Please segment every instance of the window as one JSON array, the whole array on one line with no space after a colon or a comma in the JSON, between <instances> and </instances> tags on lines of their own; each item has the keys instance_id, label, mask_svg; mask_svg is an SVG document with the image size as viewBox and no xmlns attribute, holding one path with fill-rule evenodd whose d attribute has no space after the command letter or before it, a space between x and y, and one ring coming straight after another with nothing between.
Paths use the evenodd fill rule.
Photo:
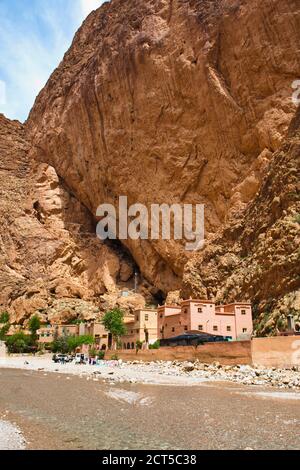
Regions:
<instances>
[{"instance_id":1,"label":"window","mask_svg":"<svg viewBox=\"0 0 300 470\"><path fill-rule=\"evenodd\" d=\"M136 321L139 321L139 316L137 314L136 319Z\"/></svg>"},{"instance_id":2,"label":"window","mask_svg":"<svg viewBox=\"0 0 300 470\"><path fill-rule=\"evenodd\" d=\"M218 331L218 326L214 325L213 327L213 331Z\"/></svg>"},{"instance_id":3,"label":"window","mask_svg":"<svg viewBox=\"0 0 300 470\"><path fill-rule=\"evenodd\" d=\"M184 330L187 331L188 330L188 326L184 326Z\"/></svg>"},{"instance_id":4,"label":"window","mask_svg":"<svg viewBox=\"0 0 300 470\"><path fill-rule=\"evenodd\" d=\"M184 314L187 314L188 313L188 309L186 307L184 310Z\"/></svg>"},{"instance_id":5,"label":"window","mask_svg":"<svg viewBox=\"0 0 300 470\"><path fill-rule=\"evenodd\" d=\"M246 315L246 310L244 309L242 309L241 312L242 315Z\"/></svg>"},{"instance_id":6,"label":"window","mask_svg":"<svg viewBox=\"0 0 300 470\"><path fill-rule=\"evenodd\" d=\"M145 321L148 321L149 320L149 316L147 313L145 316Z\"/></svg>"},{"instance_id":7,"label":"window","mask_svg":"<svg viewBox=\"0 0 300 470\"><path fill-rule=\"evenodd\" d=\"M243 333L247 333L247 328L243 328Z\"/></svg>"},{"instance_id":8,"label":"window","mask_svg":"<svg viewBox=\"0 0 300 470\"><path fill-rule=\"evenodd\" d=\"M175 332L175 327L172 327L172 332Z\"/></svg>"},{"instance_id":9,"label":"window","mask_svg":"<svg viewBox=\"0 0 300 470\"><path fill-rule=\"evenodd\" d=\"M163 318L163 314L160 314L160 318Z\"/></svg>"},{"instance_id":10,"label":"window","mask_svg":"<svg viewBox=\"0 0 300 470\"><path fill-rule=\"evenodd\" d=\"M227 326L227 332L231 332L231 326Z\"/></svg>"},{"instance_id":11,"label":"window","mask_svg":"<svg viewBox=\"0 0 300 470\"><path fill-rule=\"evenodd\" d=\"M203 310L201 306L199 309L198 307L198 313L203 313Z\"/></svg>"},{"instance_id":12,"label":"window","mask_svg":"<svg viewBox=\"0 0 300 470\"><path fill-rule=\"evenodd\" d=\"M203 331L203 325L199 325L198 328L199 331Z\"/></svg>"}]
</instances>

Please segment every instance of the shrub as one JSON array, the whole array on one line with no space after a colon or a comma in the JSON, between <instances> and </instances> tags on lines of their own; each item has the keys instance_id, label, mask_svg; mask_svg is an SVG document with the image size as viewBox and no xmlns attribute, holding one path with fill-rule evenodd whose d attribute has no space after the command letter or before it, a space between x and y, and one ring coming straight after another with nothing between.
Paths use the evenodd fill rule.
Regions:
<instances>
[{"instance_id":1,"label":"shrub","mask_svg":"<svg viewBox=\"0 0 300 470\"><path fill-rule=\"evenodd\" d=\"M149 349L151 350L155 350L160 349L160 342L158 339L156 342L150 345L149 344Z\"/></svg>"},{"instance_id":2,"label":"shrub","mask_svg":"<svg viewBox=\"0 0 300 470\"><path fill-rule=\"evenodd\" d=\"M98 359L100 360L104 360L105 356L105 351L102 350L98 352Z\"/></svg>"},{"instance_id":3,"label":"shrub","mask_svg":"<svg viewBox=\"0 0 300 470\"><path fill-rule=\"evenodd\" d=\"M119 358L118 354L114 354L111 356L111 360L113 360L118 361L119 359Z\"/></svg>"},{"instance_id":4,"label":"shrub","mask_svg":"<svg viewBox=\"0 0 300 470\"><path fill-rule=\"evenodd\" d=\"M143 342L138 340L137 342L136 340L136 350L141 350L143 346Z\"/></svg>"},{"instance_id":5,"label":"shrub","mask_svg":"<svg viewBox=\"0 0 300 470\"><path fill-rule=\"evenodd\" d=\"M300 224L300 213L299 213L295 215L294 220L296 223Z\"/></svg>"},{"instance_id":6,"label":"shrub","mask_svg":"<svg viewBox=\"0 0 300 470\"><path fill-rule=\"evenodd\" d=\"M92 347L89 352L89 356L93 358L95 358L97 355L97 350L93 347Z\"/></svg>"}]
</instances>

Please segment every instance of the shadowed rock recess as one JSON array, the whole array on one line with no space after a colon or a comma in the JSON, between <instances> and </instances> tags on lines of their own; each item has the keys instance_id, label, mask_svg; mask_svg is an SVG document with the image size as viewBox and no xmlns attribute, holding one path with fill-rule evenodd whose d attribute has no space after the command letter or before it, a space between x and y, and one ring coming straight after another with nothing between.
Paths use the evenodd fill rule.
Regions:
<instances>
[{"instance_id":1,"label":"shadowed rock recess","mask_svg":"<svg viewBox=\"0 0 300 470\"><path fill-rule=\"evenodd\" d=\"M254 301L257 331L271 333L286 323L286 315L291 309L300 311L297 239L299 235L299 122L296 118L296 106L292 101L292 82L300 77L300 6L297 0L113 0L90 14L77 33L71 47L37 99L26 124L26 140L21 124L4 122L18 137L0 136L16 165L17 155L29 157L28 169L32 176L24 177L20 165L14 172L5 161L1 171L9 173L17 187L23 177L22 192L30 193L33 204L21 214L15 200L27 198L18 190L1 188L1 198L13 205L11 212L4 211L4 219L11 219L11 224L1 226L1 245L6 257L1 269L2 303L24 315L24 309L45 308L48 316L50 291L52 314L57 314L56 302L73 302L67 307L72 312L74 302L90 301L89 308L102 308L118 299L120 273L128 273L129 281L136 263L141 273L140 294L162 296L171 291L178 291L171 298L204 295L222 301L250 299ZM173 241L124 241L117 248L101 244L94 236L94 216L100 203L117 203L120 195L127 195L129 203L205 203L206 243L204 250L196 254L186 253L182 243ZM27 287L33 279L34 291ZM81 238L82 231L91 235Z\"/></svg>"}]
</instances>

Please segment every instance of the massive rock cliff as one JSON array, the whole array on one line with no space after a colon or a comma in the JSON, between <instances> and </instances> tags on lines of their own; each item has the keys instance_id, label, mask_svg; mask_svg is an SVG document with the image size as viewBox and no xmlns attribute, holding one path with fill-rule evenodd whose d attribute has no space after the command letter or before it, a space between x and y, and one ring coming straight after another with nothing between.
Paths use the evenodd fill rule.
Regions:
<instances>
[{"instance_id":1,"label":"massive rock cliff","mask_svg":"<svg viewBox=\"0 0 300 470\"><path fill-rule=\"evenodd\" d=\"M279 150L273 155L259 191L251 202L238 218L232 218L203 251L195 256L186 266L183 281L183 296L198 295L213 297L222 302L231 302L237 299L251 300L254 308L255 318L255 328L258 333L267 334L287 327L287 314L294 314L296 319L300 320L300 195L299 175L300 171L300 108L292 122L287 137Z\"/></svg>"},{"instance_id":2,"label":"massive rock cliff","mask_svg":"<svg viewBox=\"0 0 300 470\"><path fill-rule=\"evenodd\" d=\"M130 203L205 203L206 249L198 254L187 253L180 242L159 240L121 241L131 254L146 279L164 293L182 288L181 295L214 295L220 300L254 298L258 315L276 308L276 301L291 302L284 296L296 292L299 282L295 275L297 265L293 246L298 228L295 201L287 197L288 192L294 193L294 183L290 178L296 167L297 151L290 152L290 146L297 147L297 135L287 137L288 128L297 110L291 99L292 82L300 77L300 7L297 0L122 0L112 0L90 15L77 33L71 47L37 99L26 125L30 143L30 158L52 170L70 198L94 219L97 207L102 203L117 204L119 195L127 195ZM72 211L72 223L82 223L78 213ZM264 329L268 321L260 320L260 329ZM86 276L86 265L80 277ZM293 187L289 192L284 185Z\"/></svg>"},{"instance_id":3,"label":"massive rock cliff","mask_svg":"<svg viewBox=\"0 0 300 470\"><path fill-rule=\"evenodd\" d=\"M76 35L72 46L38 98L30 115L28 125L34 145L33 157L52 165L82 203L95 215L97 206L104 202L116 204L119 195L127 195L130 203L180 202L205 204L207 236L219 229L230 214L245 206L257 193L265 169L274 151L279 148L295 109L291 101L292 83L300 74L299 53L300 27L299 4L296 0L192 0L128 1L112 0L90 15ZM146 278L165 291L179 287L187 255L179 243L156 241L127 241L127 246Z\"/></svg>"},{"instance_id":4,"label":"massive rock cliff","mask_svg":"<svg viewBox=\"0 0 300 470\"><path fill-rule=\"evenodd\" d=\"M57 175L53 167L30 160L28 153L29 147L24 128L20 123L9 121L0 114L0 148L1 156L0 175L1 179L0 198L0 310L9 310L12 322L22 323L34 313L39 313L44 320L56 317L65 321L77 318L94 318L100 315L102 305L107 306L119 301L121 286L132 286L133 263L125 254L101 243L96 239L93 220L85 207L71 194ZM131 302L135 305L144 305L143 297L127 298L129 307Z\"/></svg>"}]
</instances>

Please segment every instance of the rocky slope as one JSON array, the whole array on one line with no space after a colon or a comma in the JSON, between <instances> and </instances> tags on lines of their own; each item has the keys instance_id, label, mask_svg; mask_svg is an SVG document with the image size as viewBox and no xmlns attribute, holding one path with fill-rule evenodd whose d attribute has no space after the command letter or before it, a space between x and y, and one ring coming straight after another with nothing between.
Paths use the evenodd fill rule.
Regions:
<instances>
[{"instance_id":1,"label":"rocky slope","mask_svg":"<svg viewBox=\"0 0 300 470\"><path fill-rule=\"evenodd\" d=\"M54 177L60 190L78 209L72 212L71 223L93 224L97 208L102 202L117 205L119 195L126 195L130 204L138 202L149 206L153 203L205 203L207 245L205 250L197 254L187 253L180 242L158 240L122 241L148 282L164 293L182 288L181 295L209 295L224 300L251 298L255 303L259 331L274 331L274 318L284 316L289 308L297 308L296 294L299 283L295 246L298 229L296 200L287 194L295 193L298 136L295 121L287 139L287 131L297 109L291 99L293 80L300 78L300 6L297 0L112 0L90 15L77 33L70 49L38 97L26 125L30 147L30 159ZM85 258L101 249L92 238L92 247L84 242L84 262L75 278L92 296L102 294L94 286L102 285L102 268L90 270ZM50 251L55 243L79 245L74 233L64 225L67 239L47 242ZM113 260L114 274L108 269L109 284L120 270L117 259L108 251ZM66 271L73 278L74 265L68 261ZM42 250L41 259L54 257ZM64 212L54 216L59 219L67 217ZM46 199L51 206L52 195Z\"/></svg>"},{"instance_id":2,"label":"rocky slope","mask_svg":"<svg viewBox=\"0 0 300 470\"><path fill-rule=\"evenodd\" d=\"M0 148L1 156L0 175L1 179L0 198L0 310L10 310L12 322L21 323L34 313L40 313L41 318L70 320L79 316L83 318L93 318L99 316L101 308L122 301L119 288L132 285L133 264L128 257L96 239L93 221L88 211L71 194L58 177L53 167L30 160L28 154L29 146L24 128L20 123L9 121L0 114ZM134 296L127 299L128 305L144 306L143 296Z\"/></svg>"}]
</instances>

